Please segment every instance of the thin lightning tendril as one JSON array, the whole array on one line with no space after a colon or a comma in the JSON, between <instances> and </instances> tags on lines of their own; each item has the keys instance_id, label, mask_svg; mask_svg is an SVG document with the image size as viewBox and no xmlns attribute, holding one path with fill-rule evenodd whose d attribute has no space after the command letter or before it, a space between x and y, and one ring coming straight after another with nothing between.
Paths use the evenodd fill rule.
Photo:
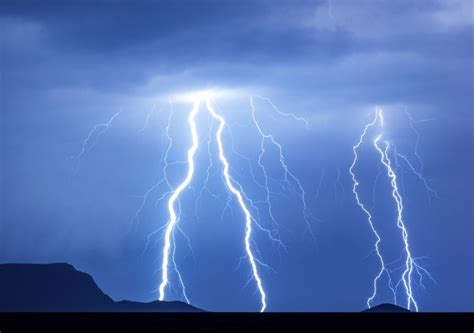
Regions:
<instances>
[{"instance_id":1,"label":"thin lightning tendril","mask_svg":"<svg viewBox=\"0 0 474 333\"><path fill-rule=\"evenodd\" d=\"M264 97L258 95L254 95L254 97L258 98L265 101L270 104L273 109L280 115L285 117L289 117L297 121L303 122L305 125L306 129L309 129L309 121L306 119L302 117L297 116L293 113L286 113L279 110L271 100L270 98Z\"/></svg>"},{"instance_id":2,"label":"thin lightning tendril","mask_svg":"<svg viewBox=\"0 0 474 333\"><path fill-rule=\"evenodd\" d=\"M418 169L414 166L406 156L398 152L395 146L394 146L393 150L396 157L397 158L401 158L409 168L414 175L421 181L425 188L428 194L430 199L433 197L438 199L438 195L436 191L430 186L428 181L424 175L422 173L422 168Z\"/></svg>"},{"instance_id":3,"label":"thin lightning tendril","mask_svg":"<svg viewBox=\"0 0 474 333\"><path fill-rule=\"evenodd\" d=\"M266 234L267 234L268 238L278 245L278 250L282 248L286 249L286 245L281 240L279 226L273 214L271 195L282 195L282 192L276 192L271 189L270 190L269 181L272 181L278 184L278 181L271 178L268 174L265 167L259 158L257 162L264 178L263 185L256 177L251 160L244 155L236 151L234 145L234 141L231 127L227 125L231 140L231 149L234 154L248 164L250 174L254 183L261 189L265 191L265 200L252 200L246 196L242 190L242 186L238 184L240 188L250 205L257 213L260 221L260 209L258 204L262 204L266 205L268 214L272 223L273 229L269 230L260 225L256 219L254 221L257 227Z\"/></svg>"},{"instance_id":4,"label":"thin lightning tendril","mask_svg":"<svg viewBox=\"0 0 474 333\"><path fill-rule=\"evenodd\" d=\"M339 168L337 168L336 171L337 171L336 180L334 184L334 188L336 203L339 202L339 196L338 194L340 190L341 196L340 201L340 205L342 206L344 202L344 198L345 194L344 186L341 180L341 173Z\"/></svg>"},{"instance_id":5,"label":"thin lightning tendril","mask_svg":"<svg viewBox=\"0 0 474 333\"><path fill-rule=\"evenodd\" d=\"M137 131L140 133L145 131L149 126L151 118L156 111L155 106L153 106L151 110L148 112L144 125Z\"/></svg>"},{"instance_id":6,"label":"thin lightning tendril","mask_svg":"<svg viewBox=\"0 0 474 333\"><path fill-rule=\"evenodd\" d=\"M265 132L262 128L256 117L256 113L253 95L250 99L251 114L252 120L261 137L260 148L260 153L258 163L264 174L266 187L268 188L268 177L261 161L266 151L265 148L265 143L268 139L278 150L279 154L279 161L284 173L284 181L292 192L300 197L303 207L303 217L306 224L306 229L314 239L315 237L310 224L310 218L311 214L308 209L306 202L306 193L300 181L289 169L286 163L283 151L282 145L275 139L273 135ZM278 110L268 98L256 97L268 101L277 112L281 115L292 117L297 120L301 120L308 124L308 123L305 119L297 117L292 114L283 113ZM290 182L290 178L295 183L297 188ZM267 202L269 199L269 194L267 191Z\"/></svg>"},{"instance_id":7,"label":"thin lightning tendril","mask_svg":"<svg viewBox=\"0 0 474 333\"><path fill-rule=\"evenodd\" d=\"M123 112L121 111L116 113L105 123L98 124L94 125L82 143L81 150L78 154L71 157L79 162L86 152L94 148L97 143L99 138L108 130L117 116ZM91 143L90 142L93 138L95 133L95 141Z\"/></svg>"}]
</instances>

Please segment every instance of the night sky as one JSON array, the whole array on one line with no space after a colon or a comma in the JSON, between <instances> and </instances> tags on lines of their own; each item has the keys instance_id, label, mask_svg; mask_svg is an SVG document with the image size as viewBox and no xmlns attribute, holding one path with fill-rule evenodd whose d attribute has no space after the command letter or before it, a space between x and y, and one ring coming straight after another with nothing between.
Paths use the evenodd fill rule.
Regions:
<instances>
[{"instance_id":1,"label":"night sky","mask_svg":"<svg viewBox=\"0 0 474 333\"><path fill-rule=\"evenodd\" d=\"M50 263L67 262L92 275L101 289L115 300L153 301L158 297L162 249L161 231L149 239L148 235L164 226L168 218L165 199L154 204L167 190L165 186L152 191L139 212L145 194L163 175L163 155L167 147L166 125L172 110L169 133L173 140L167 172L172 186L177 186L186 175L186 152L191 142L187 120L193 101L168 99L191 91L212 89L231 93L215 99L216 107L229 123L222 135L234 178L261 209L258 219L262 226L271 227L264 191L257 184L264 182L258 164L260 137L251 122L250 95L268 96L280 111L307 118L309 125L277 114L265 100L255 99L256 114L261 125L283 145L287 166L301 181L312 218L306 225L300 197L281 186L283 176L276 147L269 146L263 159L271 180L272 203L284 248L256 229L252 237L258 248L258 257L270 267L259 266L270 311L361 311L365 308L379 264L373 250L375 240L365 216L355 202L349 170L353 157L352 149L367 123L372 122L377 105L385 111L384 138L418 168L423 160L423 174L437 195L433 195L401 159L396 170L405 206L404 217L413 256L432 275L414 283L414 294L421 311L474 311L473 148L474 25L472 1L453 0L413 1L366 0L294 1L5 1L0 4L1 44L0 69L1 151L0 262ZM197 201L209 164L207 142L210 120L204 108L197 119L201 145L196 156L196 174L180 200L182 233L176 230L176 258L191 304L212 311L259 311L259 297L244 250L244 219L235 200L228 201L214 140L211 144L212 164L208 188ZM380 170L378 153L369 143L382 129L370 130L355 168L360 184L360 196L374 214L375 224L382 236L381 250L392 265L394 279L400 276L402 239L396 224L396 208L391 196L389 178ZM102 124L121 111L104 133L91 138L81 159L75 158L93 125ZM394 302L385 278L381 278L375 303ZM167 300L182 299L176 273L172 273ZM406 306L401 287L397 295L399 305Z\"/></svg>"}]
</instances>

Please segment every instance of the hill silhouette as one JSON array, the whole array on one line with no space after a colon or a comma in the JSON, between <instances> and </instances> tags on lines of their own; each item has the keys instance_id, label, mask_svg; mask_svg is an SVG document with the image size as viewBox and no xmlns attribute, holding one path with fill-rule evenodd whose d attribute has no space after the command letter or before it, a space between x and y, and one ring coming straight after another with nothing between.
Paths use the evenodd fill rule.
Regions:
<instances>
[{"instance_id":1,"label":"hill silhouette","mask_svg":"<svg viewBox=\"0 0 474 333\"><path fill-rule=\"evenodd\" d=\"M55 264L0 264L0 311L5 312L94 312L196 312L203 311L183 302L166 302L156 301L148 303L144 303L129 301L123 301L115 302L98 287L91 276L83 272L77 271L72 265L63 263Z\"/></svg>"},{"instance_id":2,"label":"hill silhouette","mask_svg":"<svg viewBox=\"0 0 474 333\"><path fill-rule=\"evenodd\" d=\"M361 312L365 312L378 313L376 312L383 313L397 313L410 312L410 311L406 309L393 304L388 303L384 303L363 311Z\"/></svg>"}]
</instances>

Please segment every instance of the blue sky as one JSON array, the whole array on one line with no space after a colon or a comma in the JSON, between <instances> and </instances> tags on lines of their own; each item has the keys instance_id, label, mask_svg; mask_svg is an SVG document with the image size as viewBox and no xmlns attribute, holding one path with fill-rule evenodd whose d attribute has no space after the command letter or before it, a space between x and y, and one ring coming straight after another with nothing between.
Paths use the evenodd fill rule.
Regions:
<instances>
[{"instance_id":1,"label":"blue sky","mask_svg":"<svg viewBox=\"0 0 474 333\"><path fill-rule=\"evenodd\" d=\"M6 1L1 4L1 187L0 262L67 262L92 275L100 287L114 299L156 300L160 275L161 241L158 236L145 251L147 235L167 223L166 200L154 207L157 191L130 228L143 196L162 174L160 159L166 147L165 129L169 113L168 96L201 89L227 89L233 96L215 100L230 126L223 135L233 174L253 199L262 200L262 193L251 177L247 162L231 151L231 147L248 157L257 171L259 138L250 122L249 95L269 96L282 112L292 112L309 120L310 127L277 115L267 103L255 101L259 120L284 146L288 167L301 179L313 217L314 239L308 235L297 195L274 195L274 208L286 250L276 247L262 232L253 234L262 258L272 269L261 268L270 311L356 311L363 310L379 265L372 249L375 239L352 194L348 169L353 159L352 149L365 125L373 119L375 106L383 107L386 117L384 136L413 161L417 139L405 111L410 111L420 136L417 152L424 162L424 174L439 197L430 199L422 183L403 164L397 171L403 179L405 219L414 256L421 258L437 283L425 279L425 288L417 285L414 290L421 311L474 311L474 261L472 193L473 175L473 7L469 1L330 1L51 1ZM256 311L259 307L254 281L248 282L250 270L243 251L243 221L235 202L225 211L227 196L215 158L209 186L219 199L207 194L197 205L195 201L209 164L206 148L198 150L195 180L181 200L183 230L191 241L192 253L183 235L177 235L179 265L191 303L208 310ZM361 147L360 163L356 169L361 181L361 196L373 209L377 226L384 235L383 250L389 261L399 258L401 237L395 226L395 212L387 178L378 182L373 195L374 181L378 171L376 151L369 144ZM169 160L183 161L190 141L186 118L192 104L176 101L170 131L174 141ZM122 113L79 162L70 158L80 152L82 142L94 125L106 122L121 109ZM276 150L269 149L264 161L273 177L282 177ZM186 166L179 163L170 168L170 179L175 187L185 175ZM385 282L381 281L377 303L392 301ZM198 119L203 139L208 135L206 115ZM169 289L169 299L180 299L179 290ZM269 226L269 217L262 212L261 224ZM151 111L149 126L141 131Z\"/></svg>"}]
</instances>

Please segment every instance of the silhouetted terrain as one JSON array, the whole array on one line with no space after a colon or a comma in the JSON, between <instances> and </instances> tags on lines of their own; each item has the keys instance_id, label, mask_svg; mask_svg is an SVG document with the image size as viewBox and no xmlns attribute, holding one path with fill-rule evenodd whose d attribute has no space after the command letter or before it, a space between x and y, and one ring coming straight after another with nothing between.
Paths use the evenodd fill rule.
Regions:
<instances>
[{"instance_id":1,"label":"silhouetted terrain","mask_svg":"<svg viewBox=\"0 0 474 333\"><path fill-rule=\"evenodd\" d=\"M100 290L90 275L77 271L72 265L61 263L56 264L0 264L0 311L29 311L33 312L54 311L85 311L90 312L94 311L107 312L190 312L203 311L181 302L163 302L157 301L146 303L127 301L115 302Z\"/></svg>"},{"instance_id":2,"label":"silhouetted terrain","mask_svg":"<svg viewBox=\"0 0 474 333\"><path fill-rule=\"evenodd\" d=\"M388 313L399 312L397 313L404 312L410 312L410 311L406 309L393 304L385 303L386 304L381 304L371 308L363 311L364 312L375 312Z\"/></svg>"},{"instance_id":3,"label":"silhouetted terrain","mask_svg":"<svg viewBox=\"0 0 474 333\"><path fill-rule=\"evenodd\" d=\"M143 303L123 300L116 303L98 287L91 276L83 272L77 271L72 265L63 263L55 264L0 264L0 312L108 312L201 312L204 311L181 302L164 302L156 301L148 303ZM392 304L382 304L362 312L410 312L410 311Z\"/></svg>"}]
</instances>

